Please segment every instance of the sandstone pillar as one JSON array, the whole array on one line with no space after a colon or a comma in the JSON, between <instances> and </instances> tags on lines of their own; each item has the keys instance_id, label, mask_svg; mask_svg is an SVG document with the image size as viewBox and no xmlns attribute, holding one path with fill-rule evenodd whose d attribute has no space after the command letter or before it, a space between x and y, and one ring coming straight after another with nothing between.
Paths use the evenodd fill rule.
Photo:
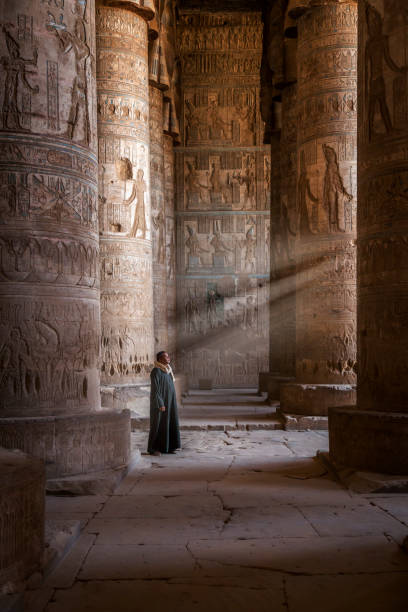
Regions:
<instances>
[{"instance_id":1,"label":"sandstone pillar","mask_svg":"<svg viewBox=\"0 0 408 612\"><path fill-rule=\"evenodd\" d=\"M357 409L334 409L330 415L330 453L334 460L356 468L398 474L408 474L408 331L407 322L408 300L408 210L405 197L408 183L408 114L406 102L408 83L408 68L406 62L408 47L408 26L405 2L385 3L374 0L359 4L359 68L358 83L359 105L359 142L358 285L358 378Z\"/></svg>"},{"instance_id":2,"label":"sandstone pillar","mask_svg":"<svg viewBox=\"0 0 408 612\"><path fill-rule=\"evenodd\" d=\"M164 144L163 121L164 106L163 101L163 91L169 88L169 82L166 64L161 43L161 35L151 44L149 54L149 92L150 158L151 189L153 256L153 289L155 353L161 350L168 350L167 284L166 257L166 221L164 199Z\"/></svg>"},{"instance_id":3,"label":"sandstone pillar","mask_svg":"<svg viewBox=\"0 0 408 612\"><path fill-rule=\"evenodd\" d=\"M281 388L281 407L285 414L326 416L328 406L351 404L355 399L354 385L356 381L356 330L355 313L356 297L355 274L356 198L356 138L357 104L356 95L357 59L357 5L353 1L340 3L333 1L312 2L298 22L298 88L297 189L298 233L296 247L296 383L285 385ZM316 420L296 419L287 419L287 426L316 426Z\"/></svg>"},{"instance_id":4,"label":"sandstone pillar","mask_svg":"<svg viewBox=\"0 0 408 612\"><path fill-rule=\"evenodd\" d=\"M168 350L174 361L176 358L176 333L177 322L176 315L176 277L175 273L176 255L175 230L175 176L174 169L175 159L173 147L173 137L168 134L164 134L164 189L165 197L164 201L166 225L166 267L167 309L168 339Z\"/></svg>"},{"instance_id":5,"label":"sandstone pillar","mask_svg":"<svg viewBox=\"0 0 408 612\"><path fill-rule=\"evenodd\" d=\"M0 16L2 27L0 41L4 80L1 96L0 165L0 246L2 251L0 278L0 445L10 448L19 448L46 460L48 476L70 475L114 467L127 463L129 448L129 417L96 413L100 407L98 362L100 335L98 223L97 214L97 142L95 109L96 103L94 71L95 51L94 0L72 0L56 3L52 10L48 2L34 3L28 0L1 3Z\"/></svg>"},{"instance_id":6,"label":"sandstone pillar","mask_svg":"<svg viewBox=\"0 0 408 612\"><path fill-rule=\"evenodd\" d=\"M148 62L148 20L153 17L153 12L149 7L135 1L117 2L98 0L96 15L97 43L97 87L99 151L99 178L100 208L99 221L101 261L102 382L122 391L129 390L129 385L140 385L147 384L154 357L151 212L150 201L150 154Z\"/></svg>"}]
</instances>

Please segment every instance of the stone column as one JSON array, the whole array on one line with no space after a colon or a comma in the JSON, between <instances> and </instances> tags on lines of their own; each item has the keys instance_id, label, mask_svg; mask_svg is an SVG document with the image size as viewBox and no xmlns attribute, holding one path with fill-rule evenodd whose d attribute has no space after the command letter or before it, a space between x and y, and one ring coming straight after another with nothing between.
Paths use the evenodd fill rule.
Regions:
<instances>
[{"instance_id":1,"label":"stone column","mask_svg":"<svg viewBox=\"0 0 408 612\"><path fill-rule=\"evenodd\" d=\"M408 302L408 208L406 202L408 183L408 112L407 108L408 72L407 62L408 42L408 25L405 2L387 3L371 0L359 5L359 65L358 84L359 106L359 140L358 287L358 377L357 409L334 409L330 415L330 454L335 461L356 468L396 474L408 474L408 329L407 324Z\"/></svg>"},{"instance_id":2,"label":"stone column","mask_svg":"<svg viewBox=\"0 0 408 612\"><path fill-rule=\"evenodd\" d=\"M173 137L168 134L164 134L164 190L165 196L164 201L166 225L166 270L167 302L168 345L168 351L172 356L172 360L176 360L176 336L177 332L176 307L176 282L175 267L176 255L175 232L175 176L174 169L175 159L173 147Z\"/></svg>"},{"instance_id":3,"label":"stone column","mask_svg":"<svg viewBox=\"0 0 408 612\"><path fill-rule=\"evenodd\" d=\"M295 428L312 427L327 427L327 406L349 405L355 401L356 365L356 296L355 273L356 201L356 156L357 104L356 89L357 67L357 6L355 2L326 1L309 3L311 7L298 20L298 130L297 147L298 151L297 190L298 231L296 249L296 382L281 387L281 409L287 415L286 426ZM310 415L310 419L298 415Z\"/></svg>"},{"instance_id":4,"label":"stone column","mask_svg":"<svg viewBox=\"0 0 408 612\"><path fill-rule=\"evenodd\" d=\"M97 205L97 150L95 77L95 6L93 0L69 0L59 3L51 10L47 3L34 3L29 0L2 3L0 44L4 79L1 94L2 122L0 132L0 246L2 251L0 278L0 445L10 448L18 448L46 460L48 477L75 474L115 467L127 462L129 447L129 417L95 413L100 407L100 394L98 360L100 339L99 260Z\"/></svg>"},{"instance_id":5,"label":"stone column","mask_svg":"<svg viewBox=\"0 0 408 612\"><path fill-rule=\"evenodd\" d=\"M142 386L147 384L154 359L152 260L150 185L149 87L148 82L148 20L153 17L153 11L134 2L113 2L98 0L96 15L97 43L97 87L98 105L100 224L101 271L102 383L114 388L117 397L124 393L124 401L128 405L128 393L137 397ZM146 396L148 388L140 393Z\"/></svg>"}]
</instances>

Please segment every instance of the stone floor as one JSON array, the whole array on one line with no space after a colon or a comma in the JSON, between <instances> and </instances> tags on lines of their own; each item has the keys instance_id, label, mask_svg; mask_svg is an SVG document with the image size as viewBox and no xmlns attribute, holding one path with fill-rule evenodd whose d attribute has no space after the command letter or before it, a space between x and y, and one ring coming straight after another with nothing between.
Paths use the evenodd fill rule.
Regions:
<instances>
[{"instance_id":1,"label":"stone floor","mask_svg":"<svg viewBox=\"0 0 408 612\"><path fill-rule=\"evenodd\" d=\"M173 612L289 612L406 612L408 608L408 555L399 547L408 532L408 495L359 495L351 493L329 478L321 464L313 458L317 449L327 449L327 434L323 432L247 431L182 431L183 450L177 454L152 459L145 455L140 465L127 476L113 496L47 497L47 516L81 520L82 533L71 551L48 578L45 587L27 594L26 609L30 612L136 612L145 610ZM146 448L147 434L141 431L133 434L134 444Z\"/></svg>"}]
</instances>

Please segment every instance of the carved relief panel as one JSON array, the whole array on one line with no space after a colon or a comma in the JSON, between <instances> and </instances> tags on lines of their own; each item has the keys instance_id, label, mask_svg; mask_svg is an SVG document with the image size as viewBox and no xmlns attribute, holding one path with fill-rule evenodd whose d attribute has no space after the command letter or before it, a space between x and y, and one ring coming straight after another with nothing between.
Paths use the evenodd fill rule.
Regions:
<instances>
[{"instance_id":1,"label":"carved relief panel","mask_svg":"<svg viewBox=\"0 0 408 612\"><path fill-rule=\"evenodd\" d=\"M98 2L96 14L97 40L97 70L99 157L99 223L101 252L102 356L101 371L104 384L146 381L153 358L152 269L152 250L149 103L147 50L147 24L140 15L118 8L109 8Z\"/></svg>"},{"instance_id":2,"label":"carved relief panel","mask_svg":"<svg viewBox=\"0 0 408 612\"><path fill-rule=\"evenodd\" d=\"M184 372L188 373L190 386L198 386L200 378L211 378L215 386L256 385L259 371L267 367L268 357L267 337L269 332L267 299L270 249L270 180L271 166L270 147L262 146L263 126L259 110L260 63L262 47L260 14L239 12L223 14L181 14L178 26L178 38L181 57L182 121L183 147L176 148L177 204L177 243L179 354Z\"/></svg>"},{"instance_id":3,"label":"carved relief panel","mask_svg":"<svg viewBox=\"0 0 408 612\"><path fill-rule=\"evenodd\" d=\"M95 55L94 0L73 0L51 4L43 0L37 4L23 0L17 3L4 3L1 12L0 54L3 68L0 92L1 123L0 130L0 404L2 415L41 415L86 412L99 407L99 382L98 363L100 330L99 307L99 264L97 204L96 121L94 109L96 102L94 73Z\"/></svg>"}]
</instances>

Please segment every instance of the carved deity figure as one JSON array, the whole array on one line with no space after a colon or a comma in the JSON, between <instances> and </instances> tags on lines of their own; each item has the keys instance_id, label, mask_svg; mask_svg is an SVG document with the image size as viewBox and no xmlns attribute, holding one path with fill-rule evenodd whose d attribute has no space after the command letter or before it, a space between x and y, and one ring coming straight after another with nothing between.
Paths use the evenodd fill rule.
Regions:
<instances>
[{"instance_id":1,"label":"carved deity figure","mask_svg":"<svg viewBox=\"0 0 408 612\"><path fill-rule=\"evenodd\" d=\"M256 240L254 227L250 227L247 232L245 240L243 241L243 245L245 248L245 267L247 271L252 272L256 272Z\"/></svg>"},{"instance_id":2,"label":"carved deity figure","mask_svg":"<svg viewBox=\"0 0 408 612\"><path fill-rule=\"evenodd\" d=\"M144 172L142 169L138 169L137 174L137 178L133 181L131 194L129 198L123 202L130 207L136 199L136 202L134 218L128 235L130 237L136 237L139 229L142 233L141 238L145 239L146 237L147 225L145 207L145 193L147 190L147 186L144 177Z\"/></svg>"},{"instance_id":3,"label":"carved deity figure","mask_svg":"<svg viewBox=\"0 0 408 612\"><path fill-rule=\"evenodd\" d=\"M4 389L7 394L16 399L20 399L29 395L28 390L26 385L28 380L27 373L33 365L30 357L28 344L22 336L21 330L17 327L13 327L10 332L9 337L0 349L0 389Z\"/></svg>"},{"instance_id":4,"label":"carved deity figure","mask_svg":"<svg viewBox=\"0 0 408 612\"><path fill-rule=\"evenodd\" d=\"M368 102L369 139L374 136L374 121L377 104L387 133L390 133L392 129L392 122L386 99L386 89L384 77L383 62L385 61L387 65L393 72L406 74L407 70L407 66L401 67L397 66L393 60L390 53L388 36L383 33L383 21L381 15L374 7L367 3L366 6L366 19L368 31L368 40L366 44L365 55L365 62Z\"/></svg>"},{"instance_id":5,"label":"carved deity figure","mask_svg":"<svg viewBox=\"0 0 408 612\"><path fill-rule=\"evenodd\" d=\"M254 296L248 296L247 299L245 311L245 328L248 330L256 331L257 325L257 320L258 310L256 304L256 300Z\"/></svg>"},{"instance_id":6,"label":"carved deity figure","mask_svg":"<svg viewBox=\"0 0 408 612\"><path fill-rule=\"evenodd\" d=\"M18 103L20 84L29 91L34 93L38 93L39 89L38 85L32 86L27 79L26 66L37 66L38 54L38 50L33 48L33 59L26 59L21 56L20 50L20 46L3 25L3 31L5 36L7 49L10 56L2 56L0 59L5 75L3 107L3 128L8 129L25 129L22 121L23 110L20 109Z\"/></svg>"},{"instance_id":7,"label":"carved deity figure","mask_svg":"<svg viewBox=\"0 0 408 612\"><path fill-rule=\"evenodd\" d=\"M197 296L191 292L185 306L185 311L186 319L185 317L186 327L186 332L192 334L200 334L200 318L198 302Z\"/></svg>"},{"instance_id":8,"label":"carved deity figure","mask_svg":"<svg viewBox=\"0 0 408 612\"><path fill-rule=\"evenodd\" d=\"M231 139L231 128L230 124L223 119L217 101L214 99L210 101L208 109L208 120L210 128L210 136L211 140L227 139Z\"/></svg>"},{"instance_id":9,"label":"carved deity figure","mask_svg":"<svg viewBox=\"0 0 408 612\"><path fill-rule=\"evenodd\" d=\"M187 199L187 206L193 203L194 198L195 194L199 196L200 201L204 199L209 190L208 186L204 185L200 182L200 177L198 171L195 166L195 165L186 160L186 164L188 172L185 176L185 187Z\"/></svg>"},{"instance_id":10,"label":"carved deity figure","mask_svg":"<svg viewBox=\"0 0 408 612\"><path fill-rule=\"evenodd\" d=\"M207 310L207 320L210 328L214 328L217 327L217 321L216 302L217 294L213 289L208 291Z\"/></svg>"},{"instance_id":11,"label":"carved deity figure","mask_svg":"<svg viewBox=\"0 0 408 612\"><path fill-rule=\"evenodd\" d=\"M228 246L225 242L219 229L215 229L214 235L211 240L210 243L214 250L214 255L218 257L223 259L225 266L225 261L227 258L229 252L233 252L233 249Z\"/></svg>"},{"instance_id":12,"label":"carved deity figure","mask_svg":"<svg viewBox=\"0 0 408 612\"><path fill-rule=\"evenodd\" d=\"M289 235L296 237L296 232L292 230L288 210L287 203L282 197L281 202L281 207L279 223L280 233L280 253L282 260L285 254L287 263L292 262L293 258L290 252L289 239Z\"/></svg>"},{"instance_id":13,"label":"carved deity figure","mask_svg":"<svg viewBox=\"0 0 408 612\"><path fill-rule=\"evenodd\" d=\"M185 244L189 251L189 256L199 258L203 252L209 252L209 250L201 246L196 232L194 228L190 226L187 226L187 230L189 235L185 243Z\"/></svg>"},{"instance_id":14,"label":"carved deity figure","mask_svg":"<svg viewBox=\"0 0 408 612\"><path fill-rule=\"evenodd\" d=\"M254 165L253 160L247 158L246 166L243 172L236 173L235 171L232 178L236 180L240 186L244 186L244 200L242 205L242 209L247 207L251 209L255 208L256 204L255 173Z\"/></svg>"},{"instance_id":15,"label":"carved deity figure","mask_svg":"<svg viewBox=\"0 0 408 612\"><path fill-rule=\"evenodd\" d=\"M299 230L301 236L306 236L315 233L311 227L309 210L308 205L308 198L314 203L318 203L318 199L312 192L310 186L310 181L307 175L304 153L304 151L301 151L300 160L300 170L298 182L298 199L299 221Z\"/></svg>"},{"instance_id":16,"label":"carved deity figure","mask_svg":"<svg viewBox=\"0 0 408 612\"><path fill-rule=\"evenodd\" d=\"M152 216L152 222L154 227L156 231L155 247L156 253L156 259L157 263L163 264L165 261L165 250L166 246L165 235L165 223L164 216L162 210L156 216Z\"/></svg>"},{"instance_id":17,"label":"carved deity figure","mask_svg":"<svg viewBox=\"0 0 408 612\"><path fill-rule=\"evenodd\" d=\"M240 104L236 109L237 116L239 121L240 129L240 144L254 145L255 125L254 111L252 106Z\"/></svg>"},{"instance_id":18,"label":"carved deity figure","mask_svg":"<svg viewBox=\"0 0 408 612\"><path fill-rule=\"evenodd\" d=\"M352 195L348 193L344 186L342 177L341 177L336 153L333 148L323 143L322 147L326 160L326 168L324 180L323 201L323 205L329 216L329 227L331 232L345 231L344 198L349 202L353 199Z\"/></svg>"},{"instance_id":19,"label":"carved deity figure","mask_svg":"<svg viewBox=\"0 0 408 612\"><path fill-rule=\"evenodd\" d=\"M185 99L186 117L186 144L191 143L192 140L200 140L205 138L206 126L202 116L202 109L196 107L191 100Z\"/></svg>"},{"instance_id":20,"label":"carved deity figure","mask_svg":"<svg viewBox=\"0 0 408 612\"><path fill-rule=\"evenodd\" d=\"M80 125L82 123L83 138L77 142L80 144L89 145L91 140L91 129L89 113L88 86L87 81L88 61L91 55L90 48L87 43L86 22L86 16L87 0L76 0L73 11L76 18L73 32L69 32L64 25L57 24L55 19L52 13L48 13L49 21L47 25L48 30L54 31L59 40L60 46L64 54L73 51L75 59L75 75L72 87L71 99L71 103L66 134L67 138L73 140Z\"/></svg>"}]
</instances>

